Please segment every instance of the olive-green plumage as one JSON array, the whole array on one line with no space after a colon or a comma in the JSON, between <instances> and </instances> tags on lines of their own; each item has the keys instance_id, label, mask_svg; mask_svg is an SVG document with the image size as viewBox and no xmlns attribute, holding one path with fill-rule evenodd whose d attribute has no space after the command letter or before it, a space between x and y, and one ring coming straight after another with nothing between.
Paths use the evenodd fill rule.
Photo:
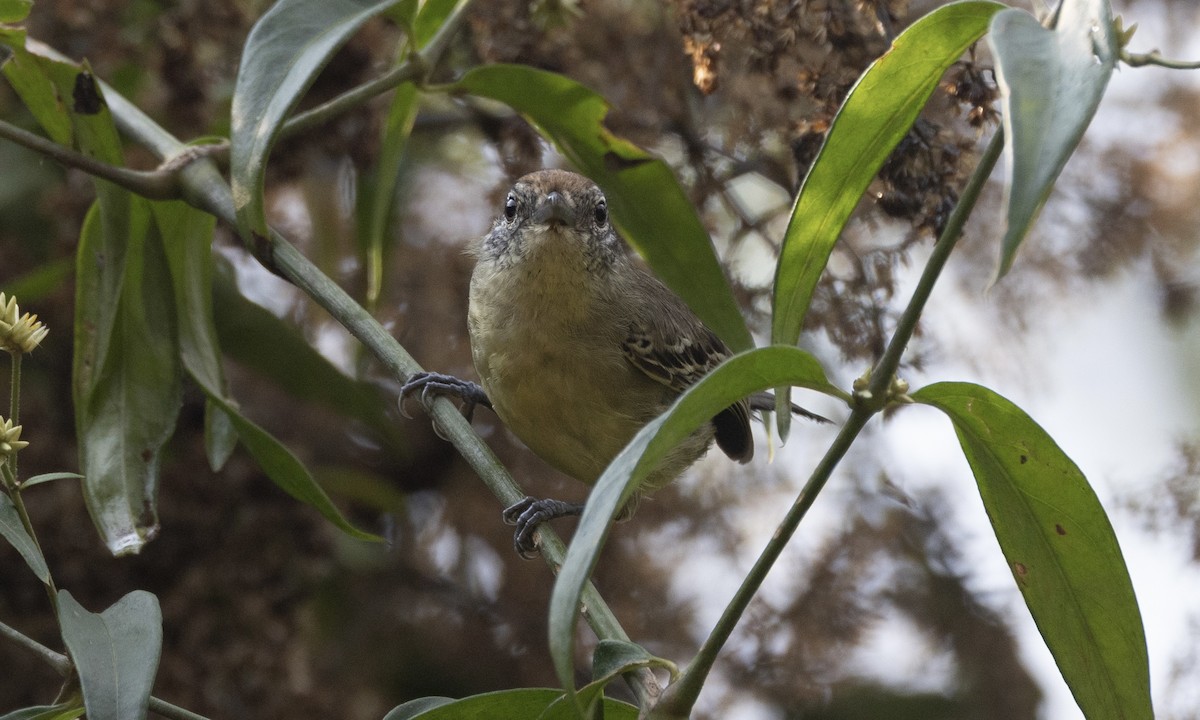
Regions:
<instances>
[{"instance_id":1,"label":"olive-green plumage","mask_svg":"<svg viewBox=\"0 0 1200 720\"><path fill-rule=\"evenodd\" d=\"M680 394L730 353L677 296L639 265L609 222L605 197L597 186L580 175L560 170L544 170L519 179L507 197L503 216L473 249L477 262L470 285L469 327L474 363L493 408L508 428L549 464L586 483L593 484L612 459L647 422L662 413ZM742 401L724 411L674 449L646 479L642 492L668 483L707 451L714 438L729 456L745 463L753 455L748 401Z\"/></svg>"}]
</instances>

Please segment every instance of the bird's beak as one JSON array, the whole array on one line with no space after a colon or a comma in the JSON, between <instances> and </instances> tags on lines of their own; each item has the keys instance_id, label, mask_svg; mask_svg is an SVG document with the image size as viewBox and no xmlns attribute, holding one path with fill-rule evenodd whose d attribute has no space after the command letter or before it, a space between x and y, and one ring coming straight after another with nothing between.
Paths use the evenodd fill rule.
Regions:
<instances>
[{"instance_id":1,"label":"bird's beak","mask_svg":"<svg viewBox=\"0 0 1200 720\"><path fill-rule=\"evenodd\" d=\"M536 224L548 224L569 225L573 224L573 211L564 196L557 191L552 191L542 199L532 215L532 221Z\"/></svg>"}]
</instances>

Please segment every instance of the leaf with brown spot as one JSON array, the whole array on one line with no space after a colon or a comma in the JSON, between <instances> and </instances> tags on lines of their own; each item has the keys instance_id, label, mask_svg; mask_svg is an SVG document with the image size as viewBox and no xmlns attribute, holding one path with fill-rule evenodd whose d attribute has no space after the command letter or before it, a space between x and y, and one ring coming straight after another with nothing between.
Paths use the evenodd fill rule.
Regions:
<instances>
[{"instance_id":1,"label":"leaf with brown spot","mask_svg":"<svg viewBox=\"0 0 1200 720\"><path fill-rule=\"evenodd\" d=\"M1152 718L1147 651L1142 622L1126 565L1109 519L1082 472L1035 421L1012 403L982 386L966 383L937 383L912 394L915 401L937 407L950 417L974 476L996 536L1034 619L1063 676L1087 718Z\"/></svg>"}]
</instances>

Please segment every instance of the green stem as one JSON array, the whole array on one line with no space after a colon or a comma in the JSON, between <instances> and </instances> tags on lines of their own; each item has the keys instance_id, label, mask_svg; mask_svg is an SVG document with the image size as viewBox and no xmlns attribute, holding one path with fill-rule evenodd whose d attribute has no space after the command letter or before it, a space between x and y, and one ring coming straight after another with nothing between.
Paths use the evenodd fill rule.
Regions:
<instances>
[{"instance_id":1,"label":"green stem","mask_svg":"<svg viewBox=\"0 0 1200 720\"><path fill-rule=\"evenodd\" d=\"M162 716L174 720L209 720L206 717L152 696L149 700L149 710Z\"/></svg>"},{"instance_id":2,"label":"green stem","mask_svg":"<svg viewBox=\"0 0 1200 720\"><path fill-rule=\"evenodd\" d=\"M67 167L79 169L93 176L105 179L119 186L144 197L157 200L179 198L179 191L174 172L169 170L139 171L107 164L6 122L0 120L0 138L5 138L54 160Z\"/></svg>"},{"instance_id":3,"label":"green stem","mask_svg":"<svg viewBox=\"0 0 1200 720\"><path fill-rule=\"evenodd\" d=\"M13 485L10 492L10 498L28 535L41 556L45 557L24 502L19 486L16 482L16 476L12 475ZM44 585L50 604L56 617L58 613L57 590L52 575Z\"/></svg>"},{"instance_id":4,"label":"green stem","mask_svg":"<svg viewBox=\"0 0 1200 720\"><path fill-rule=\"evenodd\" d=\"M932 252L910 300L898 322L896 331L880 360L872 372L870 390L875 397L882 398L886 396L903 354L916 328L923 310L950 255L962 233L963 228L1003 150L1004 144L1003 132L999 127L981 157L979 163L963 190L962 195L948 219L942 234Z\"/></svg>"},{"instance_id":5,"label":"green stem","mask_svg":"<svg viewBox=\"0 0 1200 720\"><path fill-rule=\"evenodd\" d=\"M998 159L1003 146L1002 132L998 130L983 154L931 255L914 292L881 359L873 370L869 390L875 401L858 403L831 446L818 465L700 649L679 680L667 688L651 717L671 718L688 716L721 648L725 645L743 614L815 499L870 418L881 409L904 350L916 328L917 321L961 233L962 229Z\"/></svg>"},{"instance_id":6,"label":"green stem","mask_svg":"<svg viewBox=\"0 0 1200 720\"><path fill-rule=\"evenodd\" d=\"M27 649L53 668L60 676L66 677L70 674L72 667L70 659L65 655L58 653L28 637L10 626L0 622L0 636L4 637L18 645Z\"/></svg>"},{"instance_id":7,"label":"green stem","mask_svg":"<svg viewBox=\"0 0 1200 720\"><path fill-rule=\"evenodd\" d=\"M10 407L8 418L13 426L20 425L19 415L20 405L21 367L23 353L15 352L10 355L12 359L10 381ZM15 476L16 469L17 468L15 453L9 462Z\"/></svg>"},{"instance_id":8,"label":"green stem","mask_svg":"<svg viewBox=\"0 0 1200 720\"><path fill-rule=\"evenodd\" d=\"M1167 59L1161 56L1157 50L1146 53L1132 53L1122 50L1120 59L1131 67L1139 67L1149 65L1155 65L1172 69L1200 69L1200 61L1187 61Z\"/></svg>"},{"instance_id":9,"label":"green stem","mask_svg":"<svg viewBox=\"0 0 1200 720\"><path fill-rule=\"evenodd\" d=\"M9 488L9 496L28 535L40 554L45 557L23 500L18 479L18 452L14 452L8 458L3 468L5 482ZM12 355L11 389L9 418L13 426L19 425L22 353L15 351ZM45 585L49 600L56 616L58 611L57 592L53 579L49 578Z\"/></svg>"}]
</instances>

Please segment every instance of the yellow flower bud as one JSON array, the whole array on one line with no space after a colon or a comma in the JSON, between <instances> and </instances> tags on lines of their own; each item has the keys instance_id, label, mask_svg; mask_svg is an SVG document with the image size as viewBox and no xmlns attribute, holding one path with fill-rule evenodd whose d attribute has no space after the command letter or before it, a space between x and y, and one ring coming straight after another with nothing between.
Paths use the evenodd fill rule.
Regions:
<instances>
[{"instance_id":1,"label":"yellow flower bud","mask_svg":"<svg viewBox=\"0 0 1200 720\"><path fill-rule=\"evenodd\" d=\"M23 449L28 446L28 442L19 440L21 434L22 426L20 425L13 426L11 420L0 418L0 465L4 464L10 456Z\"/></svg>"},{"instance_id":2,"label":"yellow flower bud","mask_svg":"<svg viewBox=\"0 0 1200 720\"><path fill-rule=\"evenodd\" d=\"M21 314L15 297L6 297L5 293L0 293L0 348L12 354L27 353L36 348L48 333L48 329L38 320L36 315Z\"/></svg>"}]
</instances>

